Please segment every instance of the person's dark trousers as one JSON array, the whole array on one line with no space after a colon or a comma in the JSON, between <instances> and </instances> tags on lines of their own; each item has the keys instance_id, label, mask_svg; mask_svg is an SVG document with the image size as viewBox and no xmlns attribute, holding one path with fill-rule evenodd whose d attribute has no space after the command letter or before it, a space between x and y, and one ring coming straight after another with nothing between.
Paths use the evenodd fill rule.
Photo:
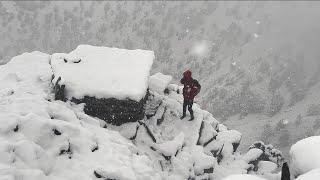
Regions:
<instances>
[{"instance_id":1,"label":"person's dark trousers","mask_svg":"<svg viewBox=\"0 0 320 180\"><path fill-rule=\"evenodd\" d=\"M193 101L192 100L188 100L184 99L183 106L183 116L181 117L185 117L186 115L186 109L188 108L189 113L190 111L191 120L195 119L194 118L192 107L193 105Z\"/></svg>"}]
</instances>

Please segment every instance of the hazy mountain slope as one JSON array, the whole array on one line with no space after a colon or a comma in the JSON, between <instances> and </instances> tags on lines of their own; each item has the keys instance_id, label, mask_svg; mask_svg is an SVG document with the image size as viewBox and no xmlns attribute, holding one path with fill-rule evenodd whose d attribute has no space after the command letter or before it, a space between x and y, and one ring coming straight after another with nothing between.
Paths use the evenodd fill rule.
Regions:
<instances>
[{"instance_id":1,"label":"hazy mountain slope","mask_svg":"<svg viewBox=\"0 0 320 180\"><path fill-rule=\"evenodd\" d=\"M73 1L65 2L35 2L17 1L17 2L0 2L2 28L0 30L1 43L0 54L2 62L6 62L12 56L18 53L34 50L39 50L50 53L55 52L65 52L75 48L79 44L87 44L113 46L125 48L138 48L154 50L157 58L153 68L153 72L159 71L173 75L175 81L179 80L182 72L188 68L192 69L195 77L199 80L204 88L197 100L202 107L208 110L221 120L226 120L231 116L245 118L247 114L258 114L256 121L261 118L266 119L281 112L271 120L278 122L283 117L288 118L284 110L310 106L309 101L304 99L310 94L319 92L318 84L320 75L320 54L318 50L320 26L317 22L320 15L319 11L320 3L316 2L205 2L153 2L141 1L115 2L89 1L77 2ZM243 123L249 125L245 128L252 127L251 123ZM320 104L318 100L312 104Z\"/></svg>"}]
</instances>

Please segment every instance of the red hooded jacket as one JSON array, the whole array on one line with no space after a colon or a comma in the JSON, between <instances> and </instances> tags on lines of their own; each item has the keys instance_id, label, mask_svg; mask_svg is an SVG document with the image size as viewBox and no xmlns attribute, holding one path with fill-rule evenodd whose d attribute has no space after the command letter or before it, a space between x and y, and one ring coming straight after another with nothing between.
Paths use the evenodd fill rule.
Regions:
<instances>
[{"instance_id":1,"label":"red hooded jacket","mask_svg":"<svg viewBox=\"0 0 320 180\"><path fill-rule=\"evenodd\" d=\"M195 96L200 92L201 88L201 86L198 81L192 78L192 74L190 70L188 70L183 73L183 78L179 81L184 85L183 92L183 96L185 100L188 100L193 101Z\"/></svg>"}]
</instances>

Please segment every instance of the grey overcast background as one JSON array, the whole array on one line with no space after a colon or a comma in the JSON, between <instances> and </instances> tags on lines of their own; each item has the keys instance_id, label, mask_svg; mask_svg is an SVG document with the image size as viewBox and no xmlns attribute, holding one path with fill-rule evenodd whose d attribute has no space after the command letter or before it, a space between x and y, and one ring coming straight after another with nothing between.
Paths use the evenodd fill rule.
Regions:
<instances>
[{"instance_id":1,"label":"grey overcast background","mask_svg":"<svg viewBox=\"0 0 320 180\"><path fill-rule=\"evenodd\" d=\"M211 112L218 120L222 121L232 128L237 129L244 134L244 140L250 142L261 139L267 143L271 143L285 151L294 142L306 136L317 134L320 124L320 2L290 2L286 1L272 2L251 2L211 1L207 2L169 1L123 1L119 2L108 1L0 1L0 8L0 64L4 64L13 57L24 52L41 51L46 53L63 52L69 52L81 44L87 44L103 46L111 46L130 49L149 49L155 51L156 59L153 66L152 73L159 72L172 75L176 84L185 69L191 69L195 78L199 80L203 88L201 93L196 101L205 109ZM247 142L243 142L242 147L248 147Z\"/></svg>"}]
</instances>

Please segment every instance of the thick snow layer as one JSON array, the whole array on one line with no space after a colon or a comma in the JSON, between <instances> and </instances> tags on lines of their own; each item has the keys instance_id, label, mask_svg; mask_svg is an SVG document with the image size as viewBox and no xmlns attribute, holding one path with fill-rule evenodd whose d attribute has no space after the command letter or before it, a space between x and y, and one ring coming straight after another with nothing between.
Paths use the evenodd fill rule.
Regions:
<instances>
[{"instance_id":1,"label":"thick snow layer","mask_svg":"<svg viewBox=\"0 0 320 180\"><path fill-rule=\"evenodd\" d=\"M140 155L138 149L129 141L122 136L117 132L101 128L98 120L85 115L82 110L81 105L77 106L67 103L50 100L50 83L52 72L49 62L49 55L37 52L20 55L14 58L7 64L0 67L0 145L0 179L49 180L94 179L95 173L105 179L139 180L160 179L160 176L154 168L152 161L146 155Z\"/></svg>"},{"instance_id":2,"label":"thick snow layer","mask_svg":"<svg viewBox=\"0 0 320 180\"><path fill-rule=\"evenodd\" d=\"M259 149L255 148L251 149L244 155L242 159L247 162L249 163L249 162L257 160L263 153L263 151Z\"/></svg>"},{"instance_id":3,"label":"thick snow layer","mask_svg":"<svg viewBox=\"0 0 320 180\"><path fill-rule=\"evenodd\" d=\"M185 134L181 133L179 135L175 137L172 141L167 141L161 144L157 144L157 148L163 155L168 156L173 156L177 153L180 148L181 150L183 143L184 139L184 135Z\"/></svg>"},{"instance_id":4,"label":"thick snow layer","mask_svg":"<svg viewBox=\"0 0 320 180\"><path fill-rule=\"evenodd\" d=\"M219 133L218 134L216 139L220 141L224 141L232 143L240 143L242 135L241 133L235 130L227 130L223 131Z\"/></svg>"},{"instance_id":5,"label":"thick snow layer","mask_svg":"<svg viewBox=\"0 0 320 180\"><path fill-rule=\"evenodd\" d=\"M316 169L312 170L305 174L299 176L296 180L316 180L320 179L320 169Z\"/></svg>"},{"instance_id":6,"label":"thick snow layer","mask_svg":"<svg viewBox=\"0 0 320 180\"><path fill-rule=\"evenodd\" d=\"M128 98L137 101L141 100L145 95L148 85L148 79L151 67L154 59L154 55L153 51L139 50L129 50L104 47L98 47L87 45L79 45L76 49L68 54L57 53L52 55L51 59L51 63L55 77L53 82L57 81L58 77L62 77L62 83L66 85L67 95L66 93L67 98L75 98L80 99L84 96L91 96L99 98L111 98L124 99Z\"/></svg>"},{"instance_id":7,"label":"thick snow layer","mask_svg":"<svg viewBox=\"0 0 320 180\"><path fill-rule=\"evenodd\" d=\"M150 75L149 82L149 89L160 94L163 94L165 89L167 88L172 79L172 76L161 74L163 73L157 73L151 76Z\"/></svg>"},{"instance_id":8,"label":"thick snow layer","mask_svg":"<svg viewBox=\"0 0 320 180\"><path fill-rule=\"evenodd\" d=\"M164 95L151 90L147 101L149 117L134 123L129 123L116 127L96 118L90 117L83 112L84 104L76 105L70 102L53 101L50 82L53 73L50 64L50 55L35 52L16 57L6 65L0 67L0 175L0 179L49 180L94 179L98 178L103 179L139 180L160 179L176 180L195 179L211 179L220 180L229 175L246 173L253 166L244 160L254 159L252 151L243 157L240 152L234 152L234 148L241 139L241 135L238 131L230 130L225 126L217 121L209 112L203 110L195 103L193 107L195 118L192 122L186 119L180 120L182 108L182 97L180 87L172 85ZM82 59L78 64L79 58L68 54L65 64L76 65L87 62Z\"/></svg>"},{"instance_id":9,"label":"thick snow layer","mask_svg":"<svg viewBox=\"0 0 320 180\"><path fill-rule=\"evenodd\" d=\"M266 173L270 173L275 172L278 167L277 164L274 163L270 161L260 161L258 164L258 172L262 174Z\"/></svg>"},{"instance_id":10,"label":"thick snow layer","mask_svg":"<svg viewBox=\"0 0 320 180\"><path fill-rule=\"evenodd\" d=\"M313 136L299 141L291 147L290 154L291 161L292 167L292 172L295 176L303 174L313 169L320 168L320 155L319 151L320 147L320 136Z\"/></svg>"},{"instance_id":11,"label":"thick snow layer","mask_svg":"<svg viewBox=\"0 0 320 180\"><path fill-rule=\"evenodd\" d=\"M222 180L266 180L257 176L245 174L241 174L239 175L232 175L225 178Z\"/></svg>"}]
</instances>

